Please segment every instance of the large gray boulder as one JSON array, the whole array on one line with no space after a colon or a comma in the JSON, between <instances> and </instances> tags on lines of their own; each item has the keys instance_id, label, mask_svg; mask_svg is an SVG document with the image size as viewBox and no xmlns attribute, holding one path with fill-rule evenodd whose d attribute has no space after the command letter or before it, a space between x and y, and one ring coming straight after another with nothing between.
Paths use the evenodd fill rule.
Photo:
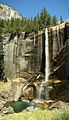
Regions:
<instances>
[{"instance_id":1,"label":"large gray boulder","mask_svg":"<svg viewBox=\"0 0 69 120\"><path fill-rule=\"evenodd\" d=\"M69 107L67 103L60 100L61 101L58 101L52 104L49 108L50 109L56 108L60 109L64 109Z\"/></svg>"}]
</instances>

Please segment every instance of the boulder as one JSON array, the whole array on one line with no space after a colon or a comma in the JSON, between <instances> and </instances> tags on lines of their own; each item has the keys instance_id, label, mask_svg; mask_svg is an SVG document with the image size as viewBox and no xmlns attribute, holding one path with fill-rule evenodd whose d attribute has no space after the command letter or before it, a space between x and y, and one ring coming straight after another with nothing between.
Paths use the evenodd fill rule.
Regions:
<instances>
[{"instance_id":1,"label":"boulder","mask_svg":"<svg viewBox=\"0 0 69 120\"><path fill-rule=\"evenodd\" d=\"M11 85L12 87L12 92L14 101L18 101L18 100L20 97L21 96L23 87L26 85L26 80L22 78L18 78L13 80Z\"/></svg>"},{"instance_id":2,"label":"boulder","mask_svg":"<svg viewBox=\"0 0 69 120\"><path fill-rule=\"evenodd\" d=\"M3 92L2 94L1 92L1 97L5 99L7 99L9 96L8 92Z\"/></svg>"},{"instance_id":3,"label":"boulder","mask_svg":"<svg viewBox=\"0 0 69 120\"><path fill-rule=\"evenodd\" d=\"M13 108L11 107L5 108L7 107L3 107L1 111L2 115L9 114L13 114L14 112Z\"/></svg>"},{"instance_id":4,"label":"boulder","mask_svg":"<svg viewBox=\"0 0 69 120\"><path fill-rule=\"evenodd\" d=\"M36 88L34 84L30 85L29 84L27 91L28 100L30 101L34 99L36 96Z\"/></svg>"},{"instance_id":5,"label":"boulder","mask_svg":"<svg viewBox=\"0 0 69 120\"><path fill-rule=\"evenodd\" d=\"M34 110L33 106L31 106L27 107L24 111L23 109L23 112L34 112Z\"/></svg>"},{"instance_id":6,"label":"boulder","mask_svg":"<svg viewBox=\"0 0 69 120\"><path fill-rule=\"evenodd\" d=\"M60 109L64 108L62 109L67 108L68 108L68 107L67 103L60 100L61 101L58 101L52 104L49 108L50 109L56 108Z\"/></svg>"},{"instance_id":7,"label":"boulder","mask_svg":"<svg viewBox=\"0 0 69 120\"><path fill-rule=\"evenodd\" d=\"M36 87L33 83L31 84L26 84L26 85L22 87L21 94L20 100L21 99L22 100L23 99L24 101L24 98L27 100L31 101L32 100L36 97Z\"/></svg>"},{"instance_id":8,"label":"boulder","mask_svg":"<svg viewBox=\"0 0 69 120\"><path fill-rule=\"evenodd\" d=\"M50 103L42 102L38 102L38 106L44 109L47 109L50 105Z\"/></svg>"},{"instance_id":9,"label":"boulder","mask_svg":"<svg viewBox=\"0 0 69 120\"><path fill-rule=\"evenodd\" d=\"M2 103L0 103L0 111L4 106L4 104Z\"/></svg>"},{"instance_id":10,"label":"boulder","mask_svg":"<svg viewBox=\"0 0 69 120\"><path fill-rule=\"evenodd\" d=\"M41 107L37 107L33 108L33 106L31 106L27 107L24 111L23 109L23 112L34 112L35 110L39 110L40 108Z\"/></svg>"}]
</instances>

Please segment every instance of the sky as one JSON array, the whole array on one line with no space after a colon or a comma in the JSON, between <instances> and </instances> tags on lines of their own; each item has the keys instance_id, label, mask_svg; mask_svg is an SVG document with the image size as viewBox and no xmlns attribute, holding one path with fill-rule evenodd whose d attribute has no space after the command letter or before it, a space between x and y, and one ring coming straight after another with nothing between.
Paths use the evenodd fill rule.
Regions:
<instances>
[{"instance_id":1,"label":"sky","mask_svg":"<svg viewBox=\"0 0 69 120\"><path fill-rule=\"evenodd\" d=\"M34 18L34 16L35 16L39 13L40 13L43 7L45 6L48 12L52 16L56 15L58 20L60 19L60 16L61 14L64 20L68 18L69 18L69 0L0 0L0 4L2 1L2 3L10 5L13 9L17 10L17 12L21 13L22 16L29 18L32 18L30 17Z\"/></svg>"}]
</instances>

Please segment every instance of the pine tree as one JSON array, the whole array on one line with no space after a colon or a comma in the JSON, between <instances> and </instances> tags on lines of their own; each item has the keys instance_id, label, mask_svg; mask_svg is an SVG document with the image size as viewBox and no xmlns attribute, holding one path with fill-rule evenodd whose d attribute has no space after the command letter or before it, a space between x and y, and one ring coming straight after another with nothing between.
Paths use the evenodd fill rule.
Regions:
<instances>
[{"instance_id":1,"label":"pine tree","mask_svg":"<svg viewBox=\"0 0 69 120\"><path fill-rule=\"evenodd\" d=\"M51 18L45 7L44 7L41 12L40 14L39 23L40 29L42 29L50 26L51 24Z\"/></svg>"},{"instance_id":2,"label":"pine tree","mask_svg":"<svg viewBox=\"0 0 69 120\"><path fill-rule=\"evenodd\" d=\"M39 17L40 17L38 13L36 17L35 15L33 22L34 22L34 29L35 31L39 31L40 27L39 29Z\"/></svg>"},{"instance_id":3,"label":"pine tree","mask_svg":"<svg viewBox=\"0 0 69 120\"><path fill-rule=\"evenodd\" d=\"M58 24L57 19L56 15L55 17L54 15L52 19L52 24L53 26Z\"/></svg>"},{"instance_id":4,"label":"pine tree","mask_svg":"<svg viewBox=\"0 0 69 120\"><path fill-rule=\"evenodd\" d=\"M63 19L61 15L60 18L60 23L63 23Z\"/></svg>"}]
</instances>

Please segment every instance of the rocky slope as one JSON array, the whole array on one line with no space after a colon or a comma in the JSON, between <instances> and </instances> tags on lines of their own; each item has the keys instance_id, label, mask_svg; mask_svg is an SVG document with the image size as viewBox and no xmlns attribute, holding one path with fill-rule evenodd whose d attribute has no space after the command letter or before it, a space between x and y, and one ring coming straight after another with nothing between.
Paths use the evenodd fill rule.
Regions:
<instances>
[{"instance_id":1,"label":"rocky slope","mask_svg":"<svg viewBox=\"0 0 69 120\"><path fill-rule=\"evenodd\" d=\"M12 18L15 19L17 18L22 19L22 16L15 10L10 7L10 6L0 3L0 19L2 19L7 20L7 19L11 20Z\"/></svg>"}]
</instances>

